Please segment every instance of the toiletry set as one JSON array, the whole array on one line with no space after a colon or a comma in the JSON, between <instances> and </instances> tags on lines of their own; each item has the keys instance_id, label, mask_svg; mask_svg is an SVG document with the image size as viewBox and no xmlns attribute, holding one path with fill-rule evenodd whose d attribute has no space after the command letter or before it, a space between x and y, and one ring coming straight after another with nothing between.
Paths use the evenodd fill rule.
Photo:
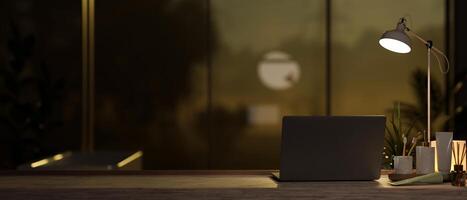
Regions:
<instances>
[{"instance_id":1,"label":"toiletry set","mask_svg":"<svg viewBox=\"0 0 467 200\"><path fill-rule=\"evenodd\" d=\"M416 158L416 174L413 173L413 158L411 154L416 143L415 136L408 146L410 148L407 154L405 154L406 151L407 139L404 135L402 139L404 146L402 156L394 156L394 173L392 177L399 177L397 181L389 178L394 181L390 185L404 185L416 183L441 183L444 181L451 181L453 186L465 186L466 178L467 175L464 169L464 165L467 147L465 141L453 141L453 132L436 132L436 141L430 142L425 136L421 146L416 146L415 150ZM451 172L451 166L455 169ZM399 178L405 176L407 178ZM450 163L454 162L453 165Z\"/></svg>"}]
</instances>

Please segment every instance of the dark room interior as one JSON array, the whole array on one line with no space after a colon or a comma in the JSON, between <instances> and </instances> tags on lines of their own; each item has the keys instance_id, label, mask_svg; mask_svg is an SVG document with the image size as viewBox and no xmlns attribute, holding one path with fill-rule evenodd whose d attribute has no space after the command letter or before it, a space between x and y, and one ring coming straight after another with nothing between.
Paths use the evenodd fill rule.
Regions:
<instances>
[{"instance_id":1,"label":"dark room interior","mask_svg":"<svg viewBox=\"0 0 467 200\"><path fill-rule=\"evenodd\" d=\"M460 0L287 0L0 0L0 199L375 199L466 199L467 107L467 38L467 2Z\"/></svg>"}]
</instances>

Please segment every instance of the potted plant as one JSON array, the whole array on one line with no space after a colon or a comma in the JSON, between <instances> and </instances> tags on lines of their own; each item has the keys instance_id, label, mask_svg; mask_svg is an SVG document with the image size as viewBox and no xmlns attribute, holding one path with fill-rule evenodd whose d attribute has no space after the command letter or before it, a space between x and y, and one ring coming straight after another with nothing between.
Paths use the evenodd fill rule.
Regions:
<instances>
[{"instance_id":1,"label":"potted plant","mask_svg":"<svg viewBox=\"0 0 467 200\"><path fill-rule=\"evenodd\" d=\"M414 123L410 123L410 125L406 127L402 123L400 111L400 103L397 103L394 107L392 115L388 122L386 126L385 145L383 155L386 163L387 163L394 168L395 174L408 174L412 173L413 169L413 150L419 139L419 135L413 132Z\"/></svg>"}]
</instances>

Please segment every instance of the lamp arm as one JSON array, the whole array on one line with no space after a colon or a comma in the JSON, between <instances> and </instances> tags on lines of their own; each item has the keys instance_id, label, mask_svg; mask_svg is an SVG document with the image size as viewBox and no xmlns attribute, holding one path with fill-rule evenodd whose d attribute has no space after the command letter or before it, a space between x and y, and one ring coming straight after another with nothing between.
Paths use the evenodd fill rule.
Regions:
<instances>
[{"instance_id":1,"label":"lamp arm","mask_svg":"<svg viewBox=\"0 0 467 200\"><path fill-rule=\"evenodd\" d=\"M420 36L407 27L406 27L405 31L419 40L426 45L430 44L429 43L428 41L424 39Z\"/></svg>"},{"instance_id":2,"label":"lamp arm","mask_svg":"<svg viewBox=\"0 0 467 200\"><path fill-rule=\"evenodd\" d=\"M450 65L449 60L445 54L440 50L432 45L432 43L427 41L417 34L406 27L406 29L405 31L416 38L424 44L428 46L428 48L431 48L435 54L434 53L436 60L437 60L440 71L444 74L446 74L448 73L450 69ZM441 63L437 54L441 55L444 59L446 62L446 69L443 69Z\"/></svg>"}]
</instances>

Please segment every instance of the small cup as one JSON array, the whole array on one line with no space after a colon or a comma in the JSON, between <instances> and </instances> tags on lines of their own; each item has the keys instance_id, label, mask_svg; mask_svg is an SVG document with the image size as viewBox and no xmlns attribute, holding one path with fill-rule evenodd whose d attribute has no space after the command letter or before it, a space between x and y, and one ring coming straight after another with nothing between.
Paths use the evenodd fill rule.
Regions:
<instances>
[{"instance_id":1,"label":"small cup","mask_svg":"<svg viewBox=\"0 0 467 200\"><path fill-rule=\"evenodd\" d=\"M394 166L395 174L412 174L413 172L413 157L411 156L394 156Z\"/></svg>"},{"instance_id":2,"label":"small cup","mask_svg":"<svg viewBox=\"0 0 467 200\"><path fill-rule=\"evenodd\" d=\"M431 147L421 146L417 146L416 149L416 173L419 174L427 174L434 173L435 169L434 170L435 164L435 148Z\"/></svg>"}]
</instances>

